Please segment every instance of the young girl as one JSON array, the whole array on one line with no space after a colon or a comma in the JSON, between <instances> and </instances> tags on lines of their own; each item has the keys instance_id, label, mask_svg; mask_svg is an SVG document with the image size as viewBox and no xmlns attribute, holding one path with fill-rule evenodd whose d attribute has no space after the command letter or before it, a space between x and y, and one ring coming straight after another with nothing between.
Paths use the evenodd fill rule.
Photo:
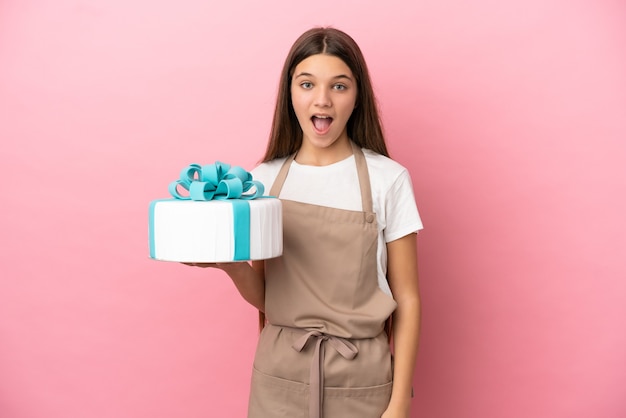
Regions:
<instances>
[{"instance_id":1,"label":"young girl","mask_svg":"<svg viewBox=\"0 0 626 418\"><path fill-rule=\"evenodd\" d=\"M408 171L388 156L366 63L358 46L347 34L333 28L317 28L305 32L292 46L283 68L269 143L263 161L252 174L283 202L284 234L284 252L281 257L263 261L209 265L221 268L231 277L242 296L265 316L255 358L248 415L252 418L286 417L367 418L409 417L413 374L418 343L420 308L416 251L416 232L422 228ZM393 322L393 362L385 325Z\"/></svg>"}]
</instances>

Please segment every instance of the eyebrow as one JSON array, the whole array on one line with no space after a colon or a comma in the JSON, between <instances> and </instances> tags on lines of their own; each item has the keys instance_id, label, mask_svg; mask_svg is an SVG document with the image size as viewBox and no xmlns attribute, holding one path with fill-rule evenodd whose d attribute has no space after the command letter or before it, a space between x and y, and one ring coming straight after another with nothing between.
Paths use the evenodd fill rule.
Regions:
<instances>
[{"instance_id":1,"label":"eyebrow","mask_svg":"<svg viewBox=\"0 0 626 418\"><path fill-rule=\"evenodd\" d=\"M332 79L347 79L351 81L353 80L352 77L349 76L345 74L342 74L332 77ZM305 72L302 72L298 74L293 78L306 77L315 77L313 74Z\"/></svg>"}]
</instances>

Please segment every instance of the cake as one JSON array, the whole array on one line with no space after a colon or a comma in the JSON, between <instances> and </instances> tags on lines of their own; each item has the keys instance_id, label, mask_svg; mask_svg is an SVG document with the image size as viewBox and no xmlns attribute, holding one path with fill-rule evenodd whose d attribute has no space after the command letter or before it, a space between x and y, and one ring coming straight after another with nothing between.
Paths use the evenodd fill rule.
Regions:
<instances>
[{"instance_id":1,"label":"cake","mask_svg":"<svg viewBox=\"0 0 626 418\"><path fill-rule=\"evenodd\" d=\"M150 257L157 260L180 262L225 262L268 259L280 256L282 252L282 207L279 199L263 195L264 188L261 183L252 179L252 175L239 167L217 162L213 165L203 166L193 164L184 169L179 179L168 187L173 198L155 200L150 203L149 216L149 231ZM180 189L187 191L188 195L181 193Z\"/></svg>"}]
</instances>

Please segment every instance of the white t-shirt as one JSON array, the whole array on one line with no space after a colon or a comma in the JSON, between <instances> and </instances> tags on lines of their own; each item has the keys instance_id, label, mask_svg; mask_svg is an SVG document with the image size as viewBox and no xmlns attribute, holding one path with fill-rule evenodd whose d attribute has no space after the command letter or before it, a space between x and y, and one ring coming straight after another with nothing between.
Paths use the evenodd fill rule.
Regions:
<instances>
[{"instance_id":1,"label":"white t-shirt","mask_svg":"<svg viewBox=\"0 0 626 418\"><path fill-rule=\"evenodd\" d=\"M379 288L390 296L391 291L386 278L387 264L387 253L385 244L422 229L422 224L415 201L410 175L404 167L391 159L369 150L363 149L369 173L373 200L373 209L376 214L378 226L378 241L377 256ZM300 165L294 160L280 194L281 198L294 201L348 210L363 211L355 159L353 155L336 163L325 166ZM285 160L282 158L261 164L252 171L253 178L262 182L265 187L265 193L268 194Z\"/></svg>"}]
</instances>

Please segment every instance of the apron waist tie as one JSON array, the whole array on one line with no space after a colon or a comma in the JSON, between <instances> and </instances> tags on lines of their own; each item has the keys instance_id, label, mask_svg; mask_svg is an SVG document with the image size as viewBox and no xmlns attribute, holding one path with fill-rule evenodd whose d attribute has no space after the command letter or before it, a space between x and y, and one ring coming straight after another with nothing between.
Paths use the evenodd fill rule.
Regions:
<instances>
[{"instance_id":1,"label":"apron waist tie","mask_svg":"<svg viewBox=\"0 0 626 418\"><path fill-rule=\"evenodd\" d=\"M358 354L358 348L347 339L323 333L316 330L311 330L302 335L292 346L296 351L301 352L307 345L310 340L314 338L316 343L310 370L310 395L309 418L322 418L324 381L324 347L323 342L327 342L344 358L351 360Z\"/></svg>"}]
</instances>

